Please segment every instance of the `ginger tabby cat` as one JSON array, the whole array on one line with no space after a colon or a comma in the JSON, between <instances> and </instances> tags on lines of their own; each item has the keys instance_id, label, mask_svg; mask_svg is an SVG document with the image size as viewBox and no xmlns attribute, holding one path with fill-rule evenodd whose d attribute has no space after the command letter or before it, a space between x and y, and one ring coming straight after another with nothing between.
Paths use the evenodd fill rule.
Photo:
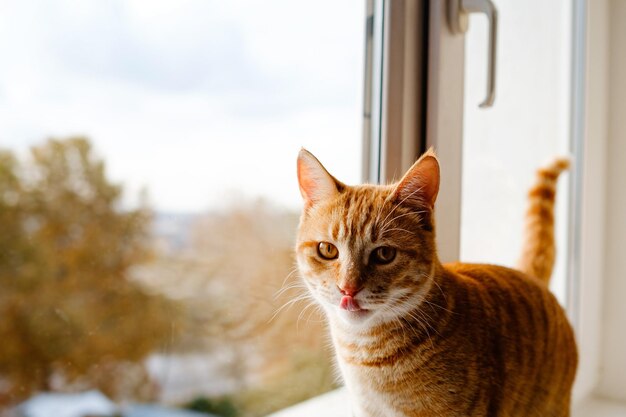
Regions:
<instances>
[{"instance_id":1,"label":"ginger tabby cat","mask_svg":"<svg viewBox=\"0 0 626 417\"><path fill-rule=\"evenodd\" d=\"M571 390L577 366L577 353L573 332L564 312L548 288L554 260L553 212L556 183L559 173L569 165L561 160L538 172L537 182L530 192L525 245L519 270L497 266L459 263L441 264L437 258L433 210L439 187L439 164L433 151L425 153L397 184L348 186L333 178L312 154L303 149L298 157L298 178L304 204L296 246L298 268L312 295L326 313L339 366L350 396L354 417L532 416L543 417L569 416Z\"/></svg>"}]
</instances>

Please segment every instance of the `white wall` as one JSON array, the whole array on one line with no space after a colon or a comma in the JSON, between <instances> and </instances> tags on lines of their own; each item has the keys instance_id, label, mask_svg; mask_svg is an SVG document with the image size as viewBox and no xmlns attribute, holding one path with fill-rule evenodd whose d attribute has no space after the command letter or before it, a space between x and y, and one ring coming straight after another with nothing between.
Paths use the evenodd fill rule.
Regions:
<instances>
[{"instance_id":1,"label":"white wall","mask_svg":"<svg viewBox=\"0 0 626 417\"><path fill-rule=\"evenodd\" d=\"M600 383L597 393L610 398L626 400L626 213L626 28L626 0L610 0L609 41L608 107L608 120L606 214L605 288L604 293L604 306L602 319L603 329L600 376Z\"/></svg>"}]
</instances>

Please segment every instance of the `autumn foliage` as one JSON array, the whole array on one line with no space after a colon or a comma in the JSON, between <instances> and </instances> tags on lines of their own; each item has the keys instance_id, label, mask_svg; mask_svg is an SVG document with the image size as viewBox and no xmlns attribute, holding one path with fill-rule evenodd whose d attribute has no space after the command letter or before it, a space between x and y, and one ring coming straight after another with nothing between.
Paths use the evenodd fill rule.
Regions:
<instances>
[{"instance_id":1,"label":"autumn foliage","mask_svg":"<svg viewBox=\"0 0 626 417\"><path fill-rule=\"evenodd\" d=\"M164 345L172 336L171 332L177 309L163 297L146 294L139 286L128 279L130 268L149 257L148 229L150 218L147 209L123 210L120 206L121 188L110 183L106 176L104 163L95 157L88 141L80 137L67 140L53 140L31 149L29 157L21 160L9 151L0 151L0 318L0 405L14 403L39 390L62 389L73 386L96 387L113 397L138 394L119 392L120 378L125 378L121 369L141 368L140 361L149 353ZM130 390L145 390L147 381L139 381Z\"/></svg>"},{"instance_id":2,"label":"autumn foliage","mask_svg":"<svg viewBox=\"0 0 626 417\"><path fill-rule=\"evenodd\" d=\"M148 376L144 359L157 352L163 361L184 359L187 355L204 356L216 372L205 376L214 382L231 384L228 398L240 416L258 417L328 390L335 386L322 322L294 270L293 241L298 215L261 200L235 199L223 209L190 216L189 234L179 248L151 232L157 223L146 208L130 210L121 207L122 189L107 179L104 162L96 157L87 139L77 138L51 141L31 149L29 155L19 159L13 152L0 151L0 408L15 404L38 391L79 391L97 387L113 400L163 401L163 393ZM205 401L220 405L226 400L207 391Z\"/></svg>"}]
</instances>

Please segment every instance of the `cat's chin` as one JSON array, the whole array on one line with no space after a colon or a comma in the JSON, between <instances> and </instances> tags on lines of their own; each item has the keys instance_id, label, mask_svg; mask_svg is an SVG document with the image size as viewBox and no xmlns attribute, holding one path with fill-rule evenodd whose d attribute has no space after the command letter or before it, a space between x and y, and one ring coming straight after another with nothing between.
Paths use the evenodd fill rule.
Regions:
<instances>
[{"instance_id":1,"label":"cat's chin","mask_svg":"<svg viewBox=\"0 0 626 417\"><path fill-rule=\"evenodd\" d=\"M336 311L337 316L341 319L344 323L352 325L362 324L368 321L373 315L373 310L361 309L351 311L345 309L337 308Z\"/></svg>"}]
</instances>

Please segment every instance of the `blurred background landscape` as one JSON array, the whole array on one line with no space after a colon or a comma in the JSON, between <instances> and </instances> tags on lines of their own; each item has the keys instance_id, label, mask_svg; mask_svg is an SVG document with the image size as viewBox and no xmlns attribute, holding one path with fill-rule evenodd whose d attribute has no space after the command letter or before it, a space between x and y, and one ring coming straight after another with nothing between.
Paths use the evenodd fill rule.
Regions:
<instances>
[{"instance_id":1,"label":"blurred background landscape","mask_svg":"<svg viewBox=\"0 0 626 417\"><path fill-rule=\"evenodd\" d=\"M40 392L73 392L97 389L116 402L155 402L207 411L227 416L259 416L331 389L335 383L321 317L313 308L305 310L307 300L279 309L302 294L294 270L293 239L298 213L280 209L263 200L234 200L219 211L183 215L156 212L146 205L132 211L119 210L121 187L107 180L105 165L84 138L48 141L34 148L25 161L5 150L0 152L0 274L0 339L0 405L9 408Z\"/></svg>"},{"instance_id":2,"label":"blurred background landscape","mask_svg":"<svg viewBox=\"0 0 626 417\"><path fill-rule=\"evenodd\" d=\"M362 89L365 1L353 0L339 3L329 0L307 3L273 0L265 2L201 0L27 1L0 0L0 227L0 416L54 417L105 416L262 416L333 388L336 382L324 324L315 307L303 298L293 258L294 237L301 204L295 172L296 154L302 145L317 154L344 182L360 182Z\"/></svg>"}]
</instances>

